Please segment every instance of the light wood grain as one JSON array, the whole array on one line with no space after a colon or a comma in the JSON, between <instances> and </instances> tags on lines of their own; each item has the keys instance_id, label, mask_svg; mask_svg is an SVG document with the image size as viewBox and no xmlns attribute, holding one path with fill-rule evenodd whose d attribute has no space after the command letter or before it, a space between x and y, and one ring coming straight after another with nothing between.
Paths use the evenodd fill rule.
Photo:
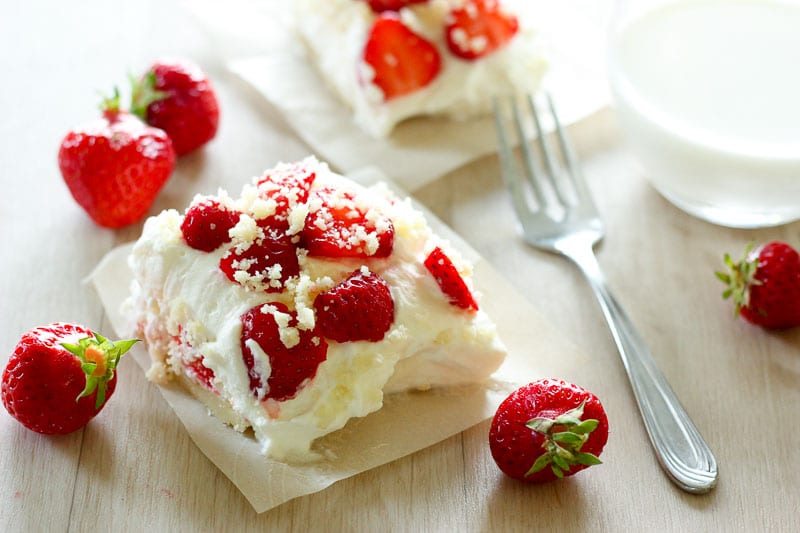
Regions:
<instances>
[{"instance_id":1,"label":"light wood grain","mask_svg":"<svg viewBox=\"0 0 800 533\"><path fill-rule=\"evenodd\" d=\"M418 191L415 196L471 243L592 362L579 368L553 366L551 373L580 382L598 394L607 408L612 429L603 464L562 483L528 487L503 478L490 459L486 440L488 421L416 454L257 515L236 489L193 444L172 412L132 359L121 363L118 391L103 413L83 430L64 437L44 437L28 432L0 409L0 531L85 531L98 527L118 531L489 531L793 531L800 528L800 460L793 412L800 403L800 331L768 333L735 319L712 274L725 251L736 252L749 240L783 239L800 245L800 224L756 231L733 230L710 225L679 212L648 186L638 165L622 147L612 111L606 110L572 131L584 168L608 227L608 237L597 252L612 287L651 346L657 362L716 453L721 473L718 489L706 496L692 496L675 489L661 472L650 449L613 344L588 287L567 261L529 249L519 239L493 156L482 159ZM182 206L198 191L226 187L237 191L242 181L279 161L300 158L309 152L272 109L223 70L207 38L174 3L146 0L132 4L99 2L63 3L45 0L4 5L0 23L1 180L0 239L4 249L0 263L0 362L4 362L20 335L31 327L57 320L81 322L99 329L108 328L98 299L82 281L106 250L137 237L141 225L114 232L96 228L71 199L55 166L58 142L69 127L95 116L97 95L161 54L187 55L202 63L216 84L224 114L218 138L202 152L184 159L152 210Z\"/></svg>"}]
</instances>

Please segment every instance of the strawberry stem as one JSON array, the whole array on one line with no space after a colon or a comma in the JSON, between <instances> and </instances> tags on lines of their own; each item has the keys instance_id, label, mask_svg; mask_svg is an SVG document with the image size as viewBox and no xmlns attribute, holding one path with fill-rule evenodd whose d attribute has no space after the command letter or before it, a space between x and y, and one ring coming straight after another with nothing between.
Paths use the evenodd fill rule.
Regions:
<instances>
[{"instance_id":1,"label":"strawberry stem","mask_svg":"<svg viewBox=\"0 0 800 533\"><path fill-rule=\"evenodd\" d=\"M732 298L735 306L734 311L736 316L740 313L741 309L749 305L750 293L749 287L762 284L760 280L756 279L756 275L759 260L758 253L753 253L753 243L749 243L745 248L743 257L739 262L734 261L728 253L724 254L723 261L727 271L720 271L714 272L717 278L726 284L727 288L723 291L722 295L724 299Z\"/></svg>"},{"instance_id":2,"label":"strawberry stem","mask_svg":"<svg viewBox=\"0 0 800 533\"><path fill-rule=\"evenodd\" d=\"M81 367L86 376L86 383L82 392L76 397L76 401L97 391L95 409L100 409L105 402L108 382L114 377L114 372L121 356L129 350L139 340L135 339L115 341L111 341L97 333L93 333L94 336L81 339L76 344L68 343L60 343L64 348L77 357L81 362Z\"/></svg>"},{"instance_id":3,"label":"strawberry stem","mask_svg":"<svg viewBox=\"0 0 800 533\"><path fill-rule=\"evenodd\" d=\"M169 93L156 89L156 83L155 72L150 69L139 81L132 75L129 76L132 89L131 98L131 113L139 117L141 120L146 121L148 106L153 103L168 97Z\"/></svg>"},{"instance_id":4,"label":"strawberry stem","mask_svg":"<svg viewBox=\"0 0 800 533\"><path fill-rule=\"evenodd\" d=\"M583 420L585 401L577 407L564 413L553 419L542 417L533 418L526 423L527 427L545 436L542 446L547 451L540 455L525 475L531 475L549 466L556 477L561 478L572 466L579 465L589 466L601 463L600 459L593 454L579 451L588 439L590 433L598 427L599 421L595 419Z\"/></svg>"},{"instance_id":5,"label":"strawberry stem","mask_svg":"<svg viewBox=\"0 0 800 533\"><path fill-rule=\"evenodd\" d=\"M103 97L99 106L101 111L111 113L116 113L120 111L120 95L118 87L114 87L112 95Z\"/></svg>"}]
</instances>

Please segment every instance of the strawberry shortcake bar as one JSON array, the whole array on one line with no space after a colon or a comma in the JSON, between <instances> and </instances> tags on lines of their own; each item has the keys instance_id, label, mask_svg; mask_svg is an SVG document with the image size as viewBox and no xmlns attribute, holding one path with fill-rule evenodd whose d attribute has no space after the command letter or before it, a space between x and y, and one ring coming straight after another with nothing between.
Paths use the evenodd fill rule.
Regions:
<instances>
[{"instance_id":1,"label":"strawberry shortcake bar","mask_svg":"<svg viewBox=\"0 0 800 533\"><path fill-rule=\"evenodd\" d=\"M464 119L489 113L492 95L523 94L537 90L547 66L538 35L523 17L511 10L512 0L360 0L294 0L295 25L321 75L342 100L352 108L356 123L375 137L387 136L397 124L410 117L438 115Z\"/></svg>"},{"instance_id":2,"label":"strawberry shortcake bar","mask_svg":"<svg viewBox=\"0 0 800 533\"><path fill-rule=\"evenodd\" d=\"M318 438L343 427L348 420L380 409L386 393L484 382L501 363L506 353L490 318L479 308L479 295L472 286L471 266L450 244L433 233L422 213L381 184L366 188L331 171L327 165L311 157L299 162L279 165L247 184L237 199L224 193L196 196L184 213L169 209L147 220L128 260L135 278L128 304L153 360L147 377L158 383L177 379L224 422L241 431L251 428L265 455L281 461L309 460L321 455L312 445Z\"/></svg>"}]
</instances>

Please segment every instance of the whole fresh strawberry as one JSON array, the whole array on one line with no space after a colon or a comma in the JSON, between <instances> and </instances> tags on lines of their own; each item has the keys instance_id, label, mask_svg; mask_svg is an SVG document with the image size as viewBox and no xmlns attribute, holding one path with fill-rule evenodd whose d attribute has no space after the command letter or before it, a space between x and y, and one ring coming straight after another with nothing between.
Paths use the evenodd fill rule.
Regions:
<instances>
[{"instance_id":1,"label":"whole fresh strawberry","mask_svg":"<svg viewBox=\"0 0 800 533\"><path fill-rule=\"evenodd\" d=\"M505 11L498 0L467 0L450 12L445 30L445 37L449 50L457 57L467 60L474 60L485 56L505 46L514 36L518 32L519 24L517 18L512 14Z\"/></svg>"},{"instance_id":2,"label":"whole fresh strawberry","mask_svg":"<svg viewBox=\"0 0 800 533\"><path fill-rule=\"evenodd\" d=\"M82 428L102 409L114 392L116 384L116 369L120 356L130 349L137 340L111 341L83 326L66 323L54 323L49 325L35 328L27 332L22 336L9 360L2 376L2 401L8 413L26 427L36 432L46 434L66 434Z\"/></svg>"},{"instance_id":3,"label":"whole fresh strawberry","mask_svg":"<svg viewBox=\"0 0 800 533\"><path fill-rule=\"evenodd\" d=\"M441 69L441 57L434 44L417 34L404 24L396 12L384 12L376 19L368 35L363 54L363 60L370 68L371 78L362 81L375 85L381 90L384 102L409 94L428 85L437 77Z\"/></svg>"},{"instance_id":4,"label":"whole fresh strawberry","mask_svg":"<svg viewBox=\"0 0 800 533\"><path fill-rule=\"evenodd\" d=\"M723 292L723 298L733 298L736 312L752 323L770 329L784 329L800 325L800 257L795 249L783 242L773 241L753 249L751 244L746 247L743 259L735 263L728 253L723 257L728 272L716 272L717 277L729 287Z\"/></svg>"},{"instance_id":5,"label":"whole fresh strawberry","mask_svg":"<svg viewBox=\"0 0 800 533\"><path fill-rule=\"evenodd\" d=\"M101 118L68 132L61 143L58 155L58 164L65 183L75 200L97 224L109 228L119 228L139 221L145 216L157 195L172 173L175 163L175 153L170 139L163 131L149 126L131 114L120 109L119 94L115 91L114 96L104 101L102 107L103 114Z\"/></svg>"},{"instance_id":6,"label":"whole fresh strawberry","mask_svg":"<svg viewBox=\"0 0 800 533\"><path fill-rule=\"evenodd\" d=\"M201 147L215 137L219 122L219 105L214 89L204 72L195 64L189 60L177 58L168 58L155 61L138 82L134 82L132 97L132 112L151 125L164 130L172 140L177 156L187 154Z\"/></svg>"},{"instance_id":7,"label":"whole fresh strawberry","mask_svg":"<svg viewBox=\"0 0 800 533\"><path fill-rule=\"evenodd\" d=\"M491 453L500 470L511 477L526 482L539 483L570 476L592 465L600 464L599 457L608 439L608 421L603 407L595 395L576 385L557 379L541 379L517 389L500 404L491 424L489 439Z\"/></svg>"}]
</instances>

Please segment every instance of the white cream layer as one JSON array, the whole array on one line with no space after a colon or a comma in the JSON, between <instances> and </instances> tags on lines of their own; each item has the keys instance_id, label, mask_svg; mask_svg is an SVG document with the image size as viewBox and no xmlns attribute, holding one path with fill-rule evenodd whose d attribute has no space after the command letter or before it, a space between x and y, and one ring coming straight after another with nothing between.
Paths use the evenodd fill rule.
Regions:
<instances>
[{"instance_id":1,"label":"white cream layer","mask_svg":"<svg viewBox=\"0 0 800 533\"><path fill-rule=\"evenodd\" d=\"M242 430L250 424L266 455L280 460L307 460L315 456L310 447L316 438L343 427L350 418L364 416L382 407L383 393L484 381L503 361L505 350L490 319L481 311L471 314L450 304L422 263L431 249L440 245L464 273L467 283L471 283L469 266L459 259L457 252L433 235L423 215L407 201L398 200L382 185L370 189L371 201L391 217L395 228L394 251L388 259L329 260L301 257L301 276L283 295L250 290L227 279L217 266L226 246L207 254L186 246L180 230L182 215L171 209L147 220L129 261L135 276L131 303L154 362L148 377L159 382L183 370L178 357L188 349L174 340L179 336L205 357L205 364L215 372L215 384L221 396L242 420L231 424ZM280 402L260 402L252 395L240 347L241 315L254 306L277 300L298 311L302 322L313 325L313 298L365 264L388 282L395 306L395 321L383 340L376 343L364 341L343 343L328 341L327 360L320 365L316 375L294 398ZM318 165L314 188L330 185L360 189L356 184L329 171L326 165L309 158L308 163Z\"/></svg>"},{"instance_id":2,"label":"white cream layer","mask_svg":"<svg viewBox=\"0 0 800 533\"><path fill-rule=\"evenodd\" d=\"M366 67L361 57L367 36L376 16L364 0L293 0L295 24L327 84L353 109L355 123L375 137L385 137L400 122L411 117L427 115L441 115L456 119L466 119L490 113L492 95L503 96L537 91L546 70L546 65L536 31L521 16L519 31L508 45L493 53L473 61L462 60L448 52L444 34L445 20L449 11L464 0L431 0L427 3L412 5L401 10L400 15L408 27L434 44L441 55L441 72L431 84L411 94L385 101L379 87L361 82Z\"/></svg>"}]
</instances>

